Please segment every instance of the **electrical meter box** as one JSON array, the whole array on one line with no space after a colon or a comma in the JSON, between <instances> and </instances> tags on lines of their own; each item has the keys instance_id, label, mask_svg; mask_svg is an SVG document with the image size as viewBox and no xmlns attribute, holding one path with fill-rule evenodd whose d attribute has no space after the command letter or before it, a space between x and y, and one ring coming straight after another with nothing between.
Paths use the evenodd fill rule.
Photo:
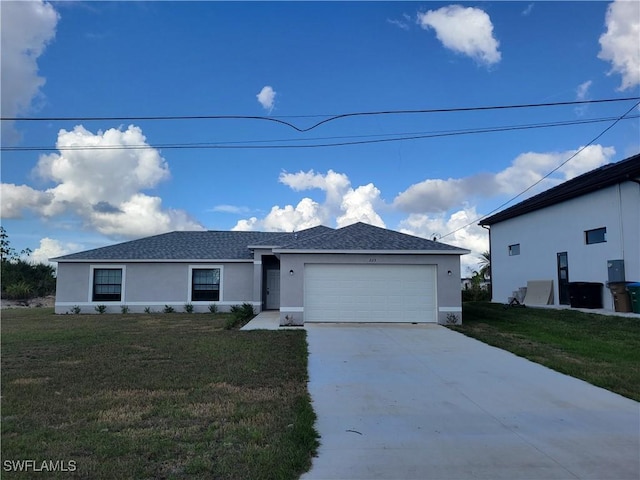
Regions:
<instances>
[{"instance_id":1,"label":"electrical meter box","mask_svg":"<svg viewBox=\"0 0 640 480\"><path fill-rule=\"evenodd\" d=\"M625 280L624 260L621 259L617 260L607 260L608 276L608 283L624 282Z\"/></svg>"}]
</instances>

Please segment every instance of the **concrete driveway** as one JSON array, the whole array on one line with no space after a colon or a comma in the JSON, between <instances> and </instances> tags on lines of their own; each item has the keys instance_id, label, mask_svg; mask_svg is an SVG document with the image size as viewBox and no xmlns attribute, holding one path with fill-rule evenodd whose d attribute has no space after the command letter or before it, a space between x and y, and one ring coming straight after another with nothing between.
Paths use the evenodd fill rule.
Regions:
<instances>
[{"instance_id":1,"label":"concrete driveway","mask_svg":"<svg viewBox=\"0 0 640 480\"><path fill-rule=\"evenodd\" d=\"M438 325L381 325L307 324L309 348L309 387L317 417L317 428L321 436L321 446L310 471L302 476L302 480L359 479L433 480L438 479L529 479L536 480L557 479L638 480L640 476L640 404L487 345Z\"/></svg>"}]
</instances>

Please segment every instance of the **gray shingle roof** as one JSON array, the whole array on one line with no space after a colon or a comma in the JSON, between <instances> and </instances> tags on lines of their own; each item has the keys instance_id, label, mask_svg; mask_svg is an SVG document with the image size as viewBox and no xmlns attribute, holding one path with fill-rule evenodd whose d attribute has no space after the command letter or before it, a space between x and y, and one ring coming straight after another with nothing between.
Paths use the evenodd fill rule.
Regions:
<instances>
[{"instance_id":1,"label":"gray shingle roof","mask_svg":"<svg viewBox=\"0 0 640 480\"><path fill-rule=\"evenodd\" d=\"M466 250L441 243L361 223L357 223L336 230L323 226L318 226L295 233L272 232L212 231L177 231L126 242L114 245L58 257L52 260L61 262L90 260L97 261L158 260L251 260L254 256L249 246L278 246L282 250L380 250L399 251L403 250L416 251L424 250L464 254Z\"/></svg>"},{"instance_id":2,"label":"gray shingle roof","mask_svg":"<svg viewBox=\"0 0 640 480\"><path fill-rule=\"evenodd\" d=\"M479 225L491 225L574 198L620 183L631 180L638 180L640 176L640 153L621 161L605 165L581 175L543 192L482 220Z\"/></svg>"},{"instance_id":3,"label":"gray shingle roof","mask_svg":"<svg viewBox=\"0 0 640 480\"><path fill-rule=\"evenodd\" d=\"M203 231L176 231L109 246L63 256L52 259L56 261L75 260L161 260L200 259L204 260L225 259L253 259L253 254L246 246L266 240L274 234L270 232Z\"/></svg>"},{"instance_id":4,"label":"gray shingle roof","mask_svg":"<svg viewBox=\"0 0 640 480\"><path fill-rule=\"evenodd\" d=\"M278 251L295 250L334 250L345 251L349 250L386 251L419 251L423 250L430 251L454 252L462 254L467 252L467 250L418 237L359 222L348 226L319 235L291 242L282 246Z\"/></svg>"}]
</instances>

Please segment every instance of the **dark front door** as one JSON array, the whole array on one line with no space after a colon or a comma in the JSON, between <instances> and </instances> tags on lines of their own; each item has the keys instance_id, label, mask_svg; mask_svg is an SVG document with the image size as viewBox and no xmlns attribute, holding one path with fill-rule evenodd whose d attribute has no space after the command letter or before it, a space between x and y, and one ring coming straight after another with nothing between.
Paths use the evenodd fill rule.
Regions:
<instances>
[{"instance_id":1,"label":"dark front door","mask_svg":"<svg viewBox=\"0 0 640 480\"><path fill-rule=\"evenodd\" d=\"M280 270L267 270L266 275L266 310L274 310L279 309L280 305Z\"/></svg>"},{"instance_id":2,"label":"dark front door","mask_svg":"<svg viewBox=\"0 0 640 480\"><path fill-rule=\"evenodd\" d=\"M561 252L557 254L558 285L558 289L559 303L566 305L570 304L569 291L569 280L568 261L568 257L567 252Z\"/></svg>"}]
</instances>

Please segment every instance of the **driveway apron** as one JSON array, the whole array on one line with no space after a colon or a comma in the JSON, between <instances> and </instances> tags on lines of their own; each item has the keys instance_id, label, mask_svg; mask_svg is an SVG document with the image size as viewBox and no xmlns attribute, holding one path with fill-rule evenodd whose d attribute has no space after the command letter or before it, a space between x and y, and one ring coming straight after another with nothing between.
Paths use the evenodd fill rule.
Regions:
<instances>
[{"instance_id":1,"label":"driveway apron","mask_svg":"<svg viewBox=\"0 0 640 480\"><path fill-rule=\"evenodd\" d=\"M310 471L302 476L302 480L359 479L395 479L400 480L461 479L551 479L638 480L640 476L640 405L634 401L557 372L437 325L345 324L306 324L309 346L309 389L317 416L321 445Z\"/></svg>"}]
</instances>

